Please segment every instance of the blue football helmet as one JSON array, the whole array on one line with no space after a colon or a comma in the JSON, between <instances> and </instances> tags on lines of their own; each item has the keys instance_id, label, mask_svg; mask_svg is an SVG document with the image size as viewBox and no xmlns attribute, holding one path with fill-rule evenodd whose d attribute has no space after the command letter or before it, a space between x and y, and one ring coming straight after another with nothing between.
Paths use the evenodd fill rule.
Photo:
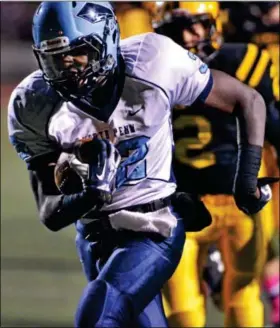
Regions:
<instances>
[{"instance_id":1,"label":"blue football helmet","mask_svg":"<svg viewBox=\"0 0 280 328\"><path fill-rule=\"evenodd\" d=\"M40 68L43 72L44 79L63 97L68 100L81 98L85 97L98 87L104 84L107 80L114 72L118 64L119 46L119 40L120 36L118 24L112 6L107 2L82 2L43 2L38 8L33 17L33 25L32 30L34 43L33 48L36 57ZM77 64L74 69L65 68L65 64L63 58L68 55L73 56L87 56L86 67L82 68Z\"/></svg>"}]
</instances>

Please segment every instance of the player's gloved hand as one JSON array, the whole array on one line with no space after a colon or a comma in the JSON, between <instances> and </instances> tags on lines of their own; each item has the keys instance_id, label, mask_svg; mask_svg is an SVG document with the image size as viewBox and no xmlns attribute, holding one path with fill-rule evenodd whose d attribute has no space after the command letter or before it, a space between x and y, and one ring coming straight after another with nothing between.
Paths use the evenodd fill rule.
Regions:
<instances>
[{"instance_id":1,"label":"player's gloved hand","mask_svg":"<svg viewBox=\"0 0 280 328\"><path fill-rule=\"evenodd\" d=\"M114 181L119 163L120 163L121 158L118 151L110 141L96 138L88 142L80 143L75 145L73 152L75 155L75 159L71 162L71 167L82 177L85 189L91 189L99 191L99 196L101 203L111 203L112 199L112 190L114 185Z\"/></svg>"},{"instance_id":2,"label":"player's gloved hand","mask_svg":"<svg viewBox=\"0 0 280 328\"><path fill-rule=\"evenodd\" d=\"M272 183L278 182L280 178L268 177L264 177L266 178L262 178L258 179L257 185L258 191L254 194L247 194L240 192L236 194L235 193L235 198L236 204L240 210L249 215L251 214L255 214L261 210L270 200L272 196L272 192L270 186L268 186Z\"/></svg>"},{"instance_id":3,"label":"player's gloved hand","mask_svg":"<svg viewBox=\"0 0 280 328\"><path fill-rule=\"evenodd\" d=\"M272 193L269 184L279 181L279 178L267 177L258 179L257 177L260 166L261 161L262 147L248 144L246 145L239 145L239 159L237 167L237 172L234 184L233 193L237 207L242 211L248 215L256 214L258 212L265 206L272 197Z\"/></svg>"}]
</instances>

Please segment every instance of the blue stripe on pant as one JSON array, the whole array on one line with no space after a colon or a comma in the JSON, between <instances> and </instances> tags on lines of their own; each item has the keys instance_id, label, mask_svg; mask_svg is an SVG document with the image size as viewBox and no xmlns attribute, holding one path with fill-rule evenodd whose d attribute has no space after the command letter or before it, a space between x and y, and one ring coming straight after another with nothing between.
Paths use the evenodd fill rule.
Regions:
<instances>
[{"instance_id":1,"label":"blue stripe on pant","mask_svg":"<svg viewBox=\"0 0 280 328\"><path fill-rule=\"evenodd\" d=\"M175 270L181 257L185 239L185 233L182 220L178 218L178 224L171 237L165 238L155 234L133 232L129 231L115 232L114 237L110 236L107 241L103 242L101 249L102 256L96 256L95 248L100 247L99 243L89 245L80 235L77 239L77 247L89 282L83 293L76 313L75 326L80 328L99 327L168 327L164 314L161 302L160 291L163 285L171 276Z\"/></svg>"}]
</instances>

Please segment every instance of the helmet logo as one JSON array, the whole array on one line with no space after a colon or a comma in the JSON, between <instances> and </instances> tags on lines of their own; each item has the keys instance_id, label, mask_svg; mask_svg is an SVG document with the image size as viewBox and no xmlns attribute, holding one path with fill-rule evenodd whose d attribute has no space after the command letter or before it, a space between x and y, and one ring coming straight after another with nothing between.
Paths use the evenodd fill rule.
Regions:
<instances>
[{"instance_id":1,"label":"helmet logo","mask_svg":"<svg viewBox=\"0 0 280 328\"><path fill-rule=\"evenodd\" d=\"M91 23L96 23L107 18L113 18L114 16L113 12L109 9L103 6L96 4L90 3L86 3L82 9L81 9L77 15L79 17L83 18Z\"/></svg>"}]
</instances>

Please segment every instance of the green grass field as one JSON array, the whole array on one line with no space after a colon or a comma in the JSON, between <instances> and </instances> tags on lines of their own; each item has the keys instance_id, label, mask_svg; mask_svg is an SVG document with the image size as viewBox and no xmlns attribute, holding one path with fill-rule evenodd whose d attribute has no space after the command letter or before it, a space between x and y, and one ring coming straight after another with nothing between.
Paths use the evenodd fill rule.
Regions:
<instances>
[{"instance_id":1,"label":"green grass field","mask_svg":"<svg viewBox=\"0 0 280 328\"><path fill-rule=\"evenodd\" d=\"M51 233L39 222L35 204L29 185L28 176L25 165L18 157L8 142L6 120L6 109L1 110L1 222L1 326L52 327L72 326L73 314L81 292L85 282L76 253L74 240L75 232L72 227L58 233Z\"/></svg>"},{"instance_id":2,"label":"green grass field","mask_svg":"<svg viewBox=\"0 0 280 328\"><path fill-rule=\"evenodd\" d=\"M50 232L39 222L34 200L29 185L28 177L25 165L18 157L8 142L6 120L6 101L3 102L1 115L1 237L1 327L72 327L75 308L82 290L85 285L85 279L82 273L80 264L77 257L74 240L75 232L72 227L56 233ZM222 315L208 302L208 326L217 327L222 326Z\"/></svg>"}]
</instances>

